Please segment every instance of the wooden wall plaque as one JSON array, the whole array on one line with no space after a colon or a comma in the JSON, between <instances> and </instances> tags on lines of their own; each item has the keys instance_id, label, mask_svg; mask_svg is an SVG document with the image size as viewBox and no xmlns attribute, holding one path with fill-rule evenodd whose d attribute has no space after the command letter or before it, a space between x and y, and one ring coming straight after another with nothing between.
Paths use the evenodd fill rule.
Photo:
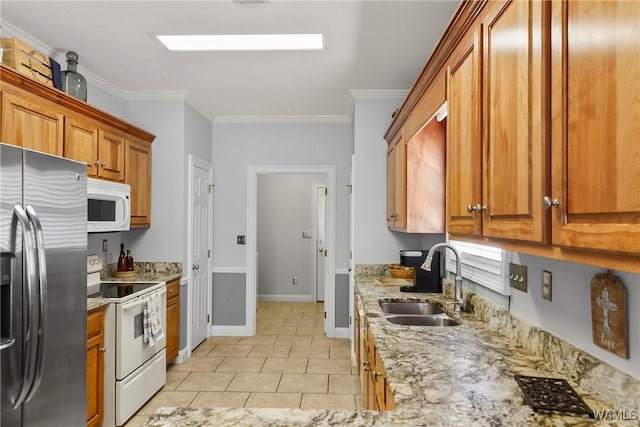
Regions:
<instances>
[{"instance_id":1,"label":"wooden wall plaque","mask_svg":"<svg viewBox=\"0 0 640 427\"><path fill-rule=\"evenodd\" d=\"M629 358L628 349L628 330L626 290L619 278L610 274L598 273L591 279L591 310L593 343L623 358Z\"/></svg>"}]
</instances>

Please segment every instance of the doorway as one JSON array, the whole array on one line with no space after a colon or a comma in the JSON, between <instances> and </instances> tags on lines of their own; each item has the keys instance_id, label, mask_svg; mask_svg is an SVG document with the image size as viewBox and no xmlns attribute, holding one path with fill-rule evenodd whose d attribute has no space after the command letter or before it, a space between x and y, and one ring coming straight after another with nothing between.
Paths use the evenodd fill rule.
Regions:
<instances>
[{"instance_id":1,"label":"doorway","mask_svg":"<svg viewBox=\"0 0 640 427\"><path fill-rule=\"evenodd\" d=\"M248 335L255 335L256 325L256 312L258 293L258 256L262 256L258 250L258 177L263 175L286 174L298 174L321 175L326 186L325 205L325 237L323 243L323 247L326 252L324 263L321 267L323 280L324 310L326 314L325 333L331 337L335 335L335 212L335 183L336 167L332 165L249 165L247 169L247 235L246 244L247 264L246 287L246 315L245 324ZM302 233L306 230L298 230L300 238L305 238ZM309 259L315 259L315 255L309 253ZM316 296L310 294L310 300ZM314 247L313 254L318 250Z\"/></svg>"}]
</instances>

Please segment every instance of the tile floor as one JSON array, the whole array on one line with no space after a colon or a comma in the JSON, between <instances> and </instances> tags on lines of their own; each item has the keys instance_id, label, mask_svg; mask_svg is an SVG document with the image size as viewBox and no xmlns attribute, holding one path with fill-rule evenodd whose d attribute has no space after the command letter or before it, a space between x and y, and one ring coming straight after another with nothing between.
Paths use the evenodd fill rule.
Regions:
<instances>
[{"instance_id":1,"label":"tile floor","mask_svg":"<svg viewBox=\"0 0 640 427\"><path fill-rule=\"evenodd\" d=\"M259 302L257 310L256 337L211 337L196 348L185 363L171 365L167 372L167 383L125 426L130 427L141 426L150 414L162 406L219 407L328 409L363 409L357 367L351 367L349 340L325 337L323 330L323 303Z\"/></svg>"}]
</instances>

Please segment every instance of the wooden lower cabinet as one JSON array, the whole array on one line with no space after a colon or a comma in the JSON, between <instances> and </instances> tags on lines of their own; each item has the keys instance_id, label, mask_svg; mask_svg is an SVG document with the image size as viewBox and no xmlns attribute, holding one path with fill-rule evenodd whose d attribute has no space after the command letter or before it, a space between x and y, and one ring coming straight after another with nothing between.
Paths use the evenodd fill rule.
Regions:
<instances>
[{"instance_id":1,"label":"wooden lower cabinet","mask_svg":"<svg viewBox=\"0 0 640 427\"><path fill-rule=\"evenodd\" d=\"M167 282L167 297L166 320L166 361L167 365L173 362L177 356L179 351L180 321L180 278Z\"/></svg>"},{"instance_id":2,"label":"wooden lower cabinet","mask_svg":"<svg viewBox=\"0 0 640 427\"><path fill-rule=\"evenodd\" d=\"M355 343L356 355L359 368L364 408L368 410L373 410L386 411L395 409L395 404L392 391L386 377L380 355L376 345L359 297L356 292L355 303L355 323L356 327L355 336Z\"/></svg>"},{"instance_id":3,"label":"wooden lower cabinet","mask_svg":"<svg viewBox=\"0 0 640 427\"><path fill-rule=\"evenodd\" d=\"M103 328L104 320L104 312L105 306L89 311L87 317L87 422L87 426L97 426L101 424L104 415L103 400L104 364L104 357L105 349Z\"/></svg>"}]
</instances>

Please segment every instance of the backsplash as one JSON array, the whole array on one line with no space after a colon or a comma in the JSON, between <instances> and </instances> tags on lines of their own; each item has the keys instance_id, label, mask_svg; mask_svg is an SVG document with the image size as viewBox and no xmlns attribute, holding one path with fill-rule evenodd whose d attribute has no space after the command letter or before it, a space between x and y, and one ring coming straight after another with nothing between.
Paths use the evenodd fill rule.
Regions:
<instances>
[{"instance_id":1,"label":"backsplash","mask_svg":"<svg viewBox=\"0 0 640 427\"><path fill-rule=\"evenodd\" d=\"M135 261L134 264L134 268L137 273L140 274L156 273L163 274L177 274L182 273L182 262L161 262ZM117 263L113 263L108 265L108 269L109 275L116 271L117 267Z\"/></svg>"}]
</instances>

